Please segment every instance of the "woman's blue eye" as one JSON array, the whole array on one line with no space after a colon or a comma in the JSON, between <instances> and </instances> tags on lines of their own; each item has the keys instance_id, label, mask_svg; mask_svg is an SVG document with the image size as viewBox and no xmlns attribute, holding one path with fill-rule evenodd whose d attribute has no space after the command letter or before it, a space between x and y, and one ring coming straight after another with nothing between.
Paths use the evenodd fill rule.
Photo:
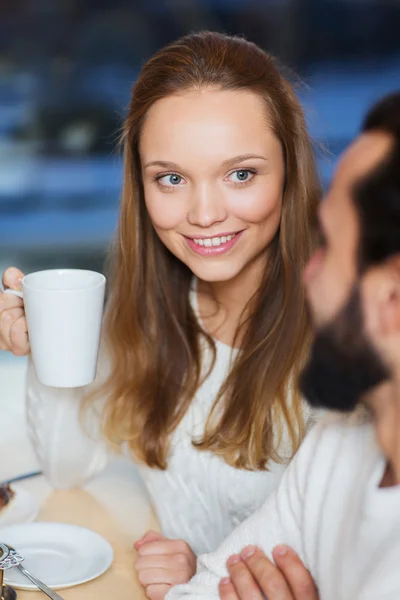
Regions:
<instances>
[{"instance_id":1,"label":"woman's blue eye","mask_svg":"<svg viewBox=\"0 0 400 600\"><path fill-rule=\"evenodd\" d=\"M241 183L245 182L249 180L251 175L253 174L252 171L244 169L240 169L235 171L229 176L233 182L237 183Z\"/></svg>"},{"instance_id":2,"label":"woman's blue eye","mask_svg":"<svg viewBox=\"0 0 400 600\"><path fill-rule=\"evenodd\" d=\"M180 176L176 174L170 174L159 178L158 180L162 185L171 187L179 185L182 181L184 179Z\"/></svg>"}]
</instances>

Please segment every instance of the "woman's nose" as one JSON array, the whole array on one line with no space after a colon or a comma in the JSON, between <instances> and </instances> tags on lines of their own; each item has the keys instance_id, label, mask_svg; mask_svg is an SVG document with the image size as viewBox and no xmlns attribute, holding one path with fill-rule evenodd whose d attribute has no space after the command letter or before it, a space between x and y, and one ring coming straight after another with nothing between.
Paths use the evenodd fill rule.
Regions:
<instances>
[{"instance_id":1,"label":"woman's nose","mask_svg":"<svg viewBox=\"0 0 400 600\"><path fill-rule=\"evenodd\" d=\"M227 214L223 200L217 190L214 189L210 186L204 186L193 191L192 201L188 215L188 220L190 224L205 228L209 227L216 223L222 222L227 218Z\"/></svg>"}]
</instances>

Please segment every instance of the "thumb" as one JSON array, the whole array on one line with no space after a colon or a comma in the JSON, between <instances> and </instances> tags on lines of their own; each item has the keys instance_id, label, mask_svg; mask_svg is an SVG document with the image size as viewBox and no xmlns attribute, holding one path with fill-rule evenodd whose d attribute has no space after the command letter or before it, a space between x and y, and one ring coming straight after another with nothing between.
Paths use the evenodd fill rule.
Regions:
<instances>
[{"instance_id":1,"label":"thumb","mask_svg":"<svg viewBox=\"0 0 400 600\"><path fill-rule=\"evenodd\" d=\"M144 536L135 542L134 547L136 550L138 549L145 544L150 542L159 541L166 538L161 533L153 531L154 530L150 530L144 534Z\"/></svg>"},{"instance_id":2,"label":"thumb","mask_svg":"<svg viewBox=\"0 0 400 600\"><path fill-rule=\"evenodd\" d=\"M20 270L14 267L10 267L4 272L2 281L5 288L10 288L16 290L21 290L21 281L24 275Z\"/></svg>"}]
</instances>

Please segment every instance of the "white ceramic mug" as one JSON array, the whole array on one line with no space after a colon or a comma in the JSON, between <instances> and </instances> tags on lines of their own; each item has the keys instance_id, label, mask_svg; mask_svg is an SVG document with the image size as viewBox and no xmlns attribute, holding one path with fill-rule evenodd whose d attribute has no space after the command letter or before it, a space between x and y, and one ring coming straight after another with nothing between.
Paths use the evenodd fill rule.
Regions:
<instances>
[{"instance_id":1,"label":"white ceramic mug","mask_svg":"<svg viewBox=\"0 0 400 600\"><path fill-rule=\"evenodd\" d=\"M41 271L26 275L22 281L22 293L8 288L5 293L17 295L24 301L32 359L39 382L47 386L66 388L84 386L94 381L96 373L103 309L106 278L101 274L93 271L74 269L57 269Z\"/></svg>"}]
</instances>

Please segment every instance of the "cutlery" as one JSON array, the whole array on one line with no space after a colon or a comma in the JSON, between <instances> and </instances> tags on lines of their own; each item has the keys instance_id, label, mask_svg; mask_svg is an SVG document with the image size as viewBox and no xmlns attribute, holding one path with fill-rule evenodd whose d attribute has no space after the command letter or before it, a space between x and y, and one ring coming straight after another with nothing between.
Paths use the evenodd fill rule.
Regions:
<instances>
[{"instance_id":1,"label":"cutlery","mask_svg":"<svg viewBox=\"0 0 400 600\"><path fill-rule=\"evenodd\" d=\"M38 579L21 565L21 563L24 559L18 553L14 548L6 544L3 545L8 549L10 558L16 558L16 562L12 566L16 567L19 571L33 583L46 595L53 600L64 600L61 596L54 591L49 588L48 586Z\"/></svg>"},{"instance_id":2,"label":"cutlery","mask_svg":"<svg viewBox=\"0 0 400 600\"><path fill-rule=\"evenodd\" d=\"M0 543L0 600L16 600L17 596L16 591L11 587L3 584L4 578L4 570L10 568L9 551L5 545Z\"/></svg>"},{"instance_id":3,"label":"cutlery","mask_svg":"<svg viewBox=\"0 0 400 600\"><path fill-rule=\"evenodd\" d=\"M1 481L0 482L0 486L3 485L9 485L13 483L31 478L36 477L43 474L42 471L33 471L21 475L15 476L11 478Z\"/></svg>"}]
</instances>

